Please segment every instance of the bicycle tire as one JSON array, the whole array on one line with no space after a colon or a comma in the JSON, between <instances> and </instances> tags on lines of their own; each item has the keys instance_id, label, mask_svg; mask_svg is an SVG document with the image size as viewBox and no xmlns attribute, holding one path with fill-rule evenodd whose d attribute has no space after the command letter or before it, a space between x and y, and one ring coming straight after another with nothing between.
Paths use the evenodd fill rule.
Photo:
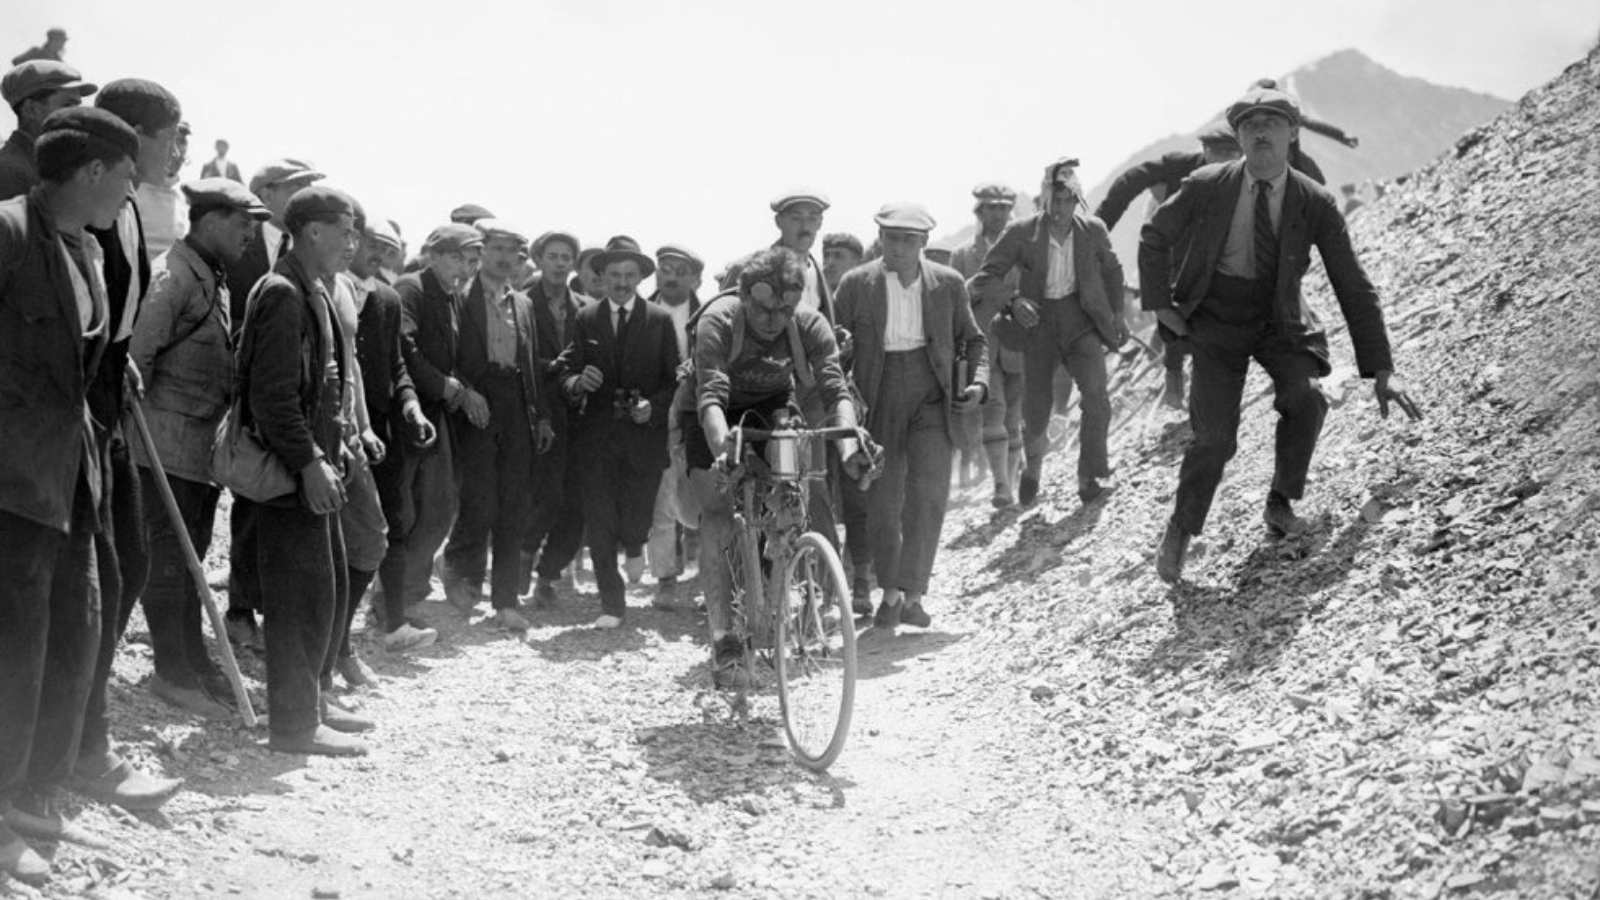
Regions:
<instances>
[{"instance_id":1,"label":"bicycle tire","mask_svg":"<svg viewBox=\"0 0 1600 900\"><path fill-rule=\"evenodd\" d=\"M800 764L820 772L836 760L845 745L851 721L857 673L856 642L851 596L837 552L819 533L807 532L796 541L776 593L777 676L781 713L788 742Z\"/></svg>"}]
</instances>

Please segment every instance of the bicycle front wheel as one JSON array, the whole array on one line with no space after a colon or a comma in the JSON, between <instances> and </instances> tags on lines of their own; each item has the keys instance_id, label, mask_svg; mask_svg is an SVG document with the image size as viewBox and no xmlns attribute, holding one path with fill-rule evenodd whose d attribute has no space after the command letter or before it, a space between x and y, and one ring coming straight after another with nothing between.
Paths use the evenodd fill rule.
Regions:
<instances>
[{"instance_id":1,"label":"bicycle front wheel","mask_svg":"<svg viewBox=\"0 0 1600 900\"><path fill-rule=\"evenodd\" d=\"M857 673L856 638L850 596L840 559L833 548L819 533L807 532L797 540L785 570L777 610L777 675L782 716L789 744L802 765L817 770L826 769L842 751L850 726Z\"/></svg>"}]
</instances>

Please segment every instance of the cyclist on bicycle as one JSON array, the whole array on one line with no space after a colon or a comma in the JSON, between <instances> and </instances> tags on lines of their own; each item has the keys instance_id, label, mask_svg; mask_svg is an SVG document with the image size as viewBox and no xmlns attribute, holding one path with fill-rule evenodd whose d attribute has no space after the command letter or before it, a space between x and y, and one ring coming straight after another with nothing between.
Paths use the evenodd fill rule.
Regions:
<instances>
[{"instance_id":1,"label":"cyclist on bicycle","mask_svg":"<svg viewBox=\"0 0 1600 900\"><path fill-rule=\"evenodd\" d=\"M827 425L855 425L857 420L831 324L815 309L798 307L805 287L804 259L780 246L759 253L746 263L735 288L717 296L700 311L693 333L693 409L680 412L690 483L702 505L700 566L711 630L714 679L718 687L737 687L744 678L742 645L731 632L732 574L728 558L734 542L733 497L718 480L715 470L735 467L740 461L725 459L731 427L748 414L762 427L769 427L775 413L789 406L797 386L815 385L829 411ZM871 466L854 437L836 442L848 475L857 477Z\"/></svg>"}]
</instances>

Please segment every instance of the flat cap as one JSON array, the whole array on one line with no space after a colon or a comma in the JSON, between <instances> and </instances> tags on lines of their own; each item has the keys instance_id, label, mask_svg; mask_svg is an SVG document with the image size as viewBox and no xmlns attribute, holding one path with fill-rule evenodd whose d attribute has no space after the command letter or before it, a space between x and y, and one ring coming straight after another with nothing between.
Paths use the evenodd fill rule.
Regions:
<instances>
[{"instance_id":1,"label":"flat cap","mask_svg":"<svg viewBox=\"0 0 1600 900\"><path fill-rule=\"evenodd\" d=\"M575 256L579 254L582 248L582 244L576 236L568 232L557 230L551 230L542 234L532 242L531 254L536 258L543 254L546 247L553 242L566 243L571 249Z\"/></svg>"},{"instance_id":2,"label":"flat cap","mask_svg":"<svg viewBox=\"0 0 1600 900\"><path fill-rule=\"evenodd\" d=\"M521 247L526 248L530 240L522 229L507 221L491 217L477 220L473 224L483 235L485 241L496 238L509 238L513 240Z\"/></svg>"},{"instance_id":3,"label":"flat cap","mask_svg":"<svg viewBox=\"0 0 1600 900\"><path fill-rule=\"evenodd\" d=\"M130 125L147 134L178 126L183 118L181 103L172 92L157 82L140 78L118 78L103 85L95 98L95 105L116 114Z\"/></svg>"},{"instance_id":4,"label":"flat cap","mask_svg":"<svg viewBox=\"0 0 1600 900\"><path fill-rule=\"evenodd\" d=\"M483 233L472 226L460 223L453 223L435 228L424 241L422 248L423 252L440 253L460 252L473 247L481 247L483 242Z\"/></svg>"},{"instance_id":5,"label":"flat cap","mask_svg":"<svg viewBox=\"0 0 1600 900\"><path fill-rule=\"evenodd\" d=\"M1237 138L1232 128L1224 120L1217 120L1202 128L1198 134L1198 139L1202 145L1231 147L1239 148Z\"/></svg>"},{"instance_id":6,"label":"flat cap","mask_svg":"<svg viewBox=\"0 0 1600 900\"><path fill-rule=\"evenodd\" d=\"M62 133L77 133L106 142L132 159L137 158L139 151L139 141L137 133L125 122L113 113L98 108L81 106L60 109L50 115L43 123L39 137L40 150L50 135Z\"/></svg>"},{"instance_id":7,"label":"flat cap","mask_svg":"<svg viewBox=\"0 0 1600 900\"><path fill-rule=\"evenodd\" d=\"M248 213L256 220L263 221L272 219L272 212L253 194L245 186L227 178L213 177L200 179L182 184L181 189L190 207L196 209L211 209L236 210Z\"/></svg>"},{"instance_id":8,"label":"flat cap","mask_svg":"<svg viewBox=\"0 0 1600 900\"><path fill-rule=\"evenodd\" d=\"M263 166L251 177L248 186L251 193L259 193L263 188L276 185L296 183L304 185L323 179L326 175L314 169L307 161L294 158L281 158L272 161Z\"/></svg>"},{"instance_id":9,"label":"flat cap","mask_svg":"<svg viewBox=\"0 0 1600 900\"><path fill-rule=\"evenodd\" d=\"M1052 162L1046 169L1046 182L1052 186L1069 183L1077 181L1076 169L1080 166L1080 160L1076 157L1064 156Z\"/></svg>"},{"instance_id":10,"label":"flat cap","mask_svg":"<svg viewBox=\"0 0 1600 900\"><path fill-rule=\"evenodd\" d=\"M696 274L702 273L705 266L704 260L697 254L680 244L664 244L656 250L656 259L658 263L663 262L668 259L679 259L688 263Z\"/></svg>"},{"instance_id":11,"label":"flat cap","mask_svg":"<svg viewBox=\"0 0 1600 900\"><path fill-rule=\"evenodd\" d=\"M1013 189L997 183L983 183L978 185L973 189L972 194L979 204L990 204L1010 206L1015 206L1017 194Z\"/></svg>"},{"instance_id":12,"label":"flat cap","mask_svg":"<svg viewBox=\"0 0 1600 900\"><path fill-rule=\"evenodd\" d=\"M907 202L896 202L884 205L874 217L874 222L882 228L927 233L931 231L938 224L925 207L918 204Z\"/></svg>"},{"instance_id":13,"label":"flat cap","mask_svg":"<svg viewBox=\"0 0 1600 900\"><path fill-rule=\"evenodd\" d=\"M300 189L291 196L285 207L283 217L286 230L292 235L308 222L319 221L346 215L356 218L359 204L349 195L334 188L318 185L311 185Z\"/></svg>"},{"instance_id":14,"label":"flat cap","mask_svg":"<svg viewBox=\"0 0 1600 900\"><path fill-rule=\"evenodd\" d=\"M834 249L843 249L852 252L858 257L864 256L865 251L861 241L855 235L844 232L836 232L823 235L822 242L824 252Z\"/></svg>"},{"instance_id":15,"label":"flat cap","mask_svg":"<svg viewBox=\"0 0 1600 900\"><path fill-rule=\"evenodd\" d=\"M363 234L373 240L395 249L403 249L403 242L400 235L388 221L380 219L369 219Z\"/></svg>"},{"instance_id":16,"label":"flat cap","mask_svg":"<svg viewBox=\"0 0 1600 900\"><path fill-rule=\"evenodd\" d=\"M0 94L7 106L14 106L24 100L44 91L75 90L81 96L90 96L98 90L97 86L83 81L80 74L75 68L55 60L30 60L9 70L0 80Z\"/></svg>"},{"instance_id":17,"label":"flat cap","mask_svg":"<svg viewBox=\"0 0 1600 900\"><path fill-rule=\"evenodd\" d=\"M654 273L657 264L648 256L643 254L637 241L626 235L617 235L609 239L604 248L589 259L589 267L597 274L602 273L608 265L623 261L632 261L638 264L644 277L648 277Z\"/></svg>"},{"instance_id":18,"label":"flat cap","mask_svg":"<svg viewBox=\"0 0 1600 900\"><path fill-rule=\"evenodd\" d=\"M781 213L789 207L801 203L808 203L816 205L822 210L827 210L831 205L827 197L820 192L807 190L797 190L780 195L772 200L770 206L773 211Z\"/></svg>"},{"instance_id":19,"label":"flat cap","mask_svg":"<svg viewBox=\"0 0 1600 900\"><path fill-rule=\"evenodd\" d=\"M450 214L451 223L471 225L482 219L494 218L494 214L483 206L471 203L467 203L459 206L452 210Z\"/></svg>"},{"instance_id":20,"label":"flat cap","mask_svg":"<svg viewBox=\"0 0 1600 900\"><path fill-rule=\"evenodd\" d=\"M1299 125L1301 121L1301 114L1298 102L1288 94L1272 89L1258 88L1253 89L1229 106L1226 116L1229 125L1236 129L1241 121L1256 112L1265 112L1278 115L1287 119L1291 125Z\"/></svg>"}]
</instances>

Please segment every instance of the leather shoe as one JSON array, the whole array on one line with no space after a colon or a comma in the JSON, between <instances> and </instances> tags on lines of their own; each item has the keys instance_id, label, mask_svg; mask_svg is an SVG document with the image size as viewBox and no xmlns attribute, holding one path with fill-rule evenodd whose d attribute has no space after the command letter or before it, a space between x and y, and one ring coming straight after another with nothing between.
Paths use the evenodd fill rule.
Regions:
<instances>
[{"instance_id":1,"label":"leather shoe","mask_svg":"<svg viewBox=\"0 0 1600 900\"><path fill-rule=\"evenodd\" d=\"M206 718L224 720L232 717L232 712L212 697L205 688L197 687L181 687L157 675L152 677L149 683L149 690L152 695L168 704L186 712Z\"/></svg>"},{"instance_id":2,"label":"leather shoe","mask_svg":"<svg viewBox=\"0 0 1600 900\"><path fill-rule=\"evenodd\" d=\"M1158 550L1157 561L1157 573L1161 580L1169 584L1175 584L1181 579L1191 536L1184 532L1175 519L1170 519Z\"/></svg>"},{"instance_id":3,"label":"leather shoe","mask_svg":"<svg viewBox=\"0 0 1600 900\"><path fill-rule=\"evenodd\" d=\"M507 630L524 632L532 628L532 624L518 609L507 607L496 610L495 615L496 625Z\"/></svg>"},{"instance_id":4,"label":"leather shoe","mask_svg":"<svg viewBox=\"0 0 1600 900\"><path fill-rule=\"evenodd\" d=\"M892 630L897 627L901 620L902 600L900 592L885 590L884 596L877 609L873 622L874 628L888 630Z\"/></svg>"},{"instance_id":5,"label":"leather shoe","mask_svg":"<svg viewBox=\"0 0 1600 900\"><path fill-rule=\"evenodd\" d=\"M114 754L109 755L113 765L101 775L91 777L83 773L81 760L66 782L66 787L83 796L103 803L116 805L131 811L156 810L175 794L183 784L182 780L157 778L144 773Z\"/></svg>"},{"instance_id":6,"label":"leather shoe","mask_svg":"<svg viewBox=\"0 0 1600 900\"><path fill-rule=\"evenodd\" d=\"M908 597L901 609L899 615L900 623L919 628L927 628L931 626L931 617L923 608L920 598Z\"/></svg>"},{"instance_id":7,"label":"leather shoe","mask_svg":"<svg viewBox=\"0 0 1600 900\"><path fill-rule=\"evenodd\" d=\"M1031 506L1036 502L1040 487L1039 476L1024 471L1020 477L1018 493L1018 501L1023 506Z\"/></svg>"},{"instance_id":8,"label":"leather shoe","mask_svg":"<svg viewBox=\"0 0 1600 900\"><path fill-rule=\"evenodd\" d=\"M269 736L268 748L279 752L329 756L361 756L368 752L365 744L359 740L334 730L325 724L291 733L274 733Z\"/></svg>"},{"instance_id":9,"label":"leather shoe","mask_svg":"<svg viewBox=\"0 0 1600 900\"><path fill-rule=\"evenodd\" d=\"M1264 509L1264 520L1270 531L1281 537L1296 537L1304 533L1308 528L1308 522L1294 513L1290 501L1274 496L1268 499Z\"/></svg>"},{"instance_id":10,"label":"leather shoe","mask_svg":"<svg viewBox=\"0 0 1600 900\"><path fill-rule=\"evenodd\" d=\"M51 871L49 864L4 824L0 822L0 871L21 882L32 885L43 884L49 880Z\"/></svg>"},{"instance_id":11,"label":"leather shoe","mask_svg":"<svg viewBox=\"0 0 1600 900\"><path fill-rule=\"evenodd\" d=\"M17 798L16 803L5 805L3 815L3 824L17 834L37 840L50 841L64 841L99 850L111 849L112 844L89 833L63 815L54 799L30 791Z\"/></svg>"},{"instance_id":12,"label":"leather shoe","mask_svg":"<svg viewBox=\"0 0 1600 900\"><path fill-rule=\"evenodd\" d=\"M374 722L370 719L350 711L346 710L335 704L324 702L321 718L324 726L338 732L349 734L360 733L370 731L376 727Z\"/></svg>"},{"instance_id":13,"label":"leather shoe","mask_svg":"<svg viewBox=\"0 0 1600 900\"><path fill-rule=\"evenodd\" d=\"M339 656L336 661L336 669L347 684L352 687L375 686L381 683L381 678L358 656Z\"/></svg>"},{"instance_id":14,"label":"leather shoe","mask_svg":"<svg viewBox=\"0 0 1600 900\"><path fill-rule=\"evenodd\" d=\"M1078 494L1082 503L1088 505L1114 491L1115 487L1108 478L1089 478L1080 481Z\"/></svg>"}]
</instances>

